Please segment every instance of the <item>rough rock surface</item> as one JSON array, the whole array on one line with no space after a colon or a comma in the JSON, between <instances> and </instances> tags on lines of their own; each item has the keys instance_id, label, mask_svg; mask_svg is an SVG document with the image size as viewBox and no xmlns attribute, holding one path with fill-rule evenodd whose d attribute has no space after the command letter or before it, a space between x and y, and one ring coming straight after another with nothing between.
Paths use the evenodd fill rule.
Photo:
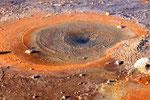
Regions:
<instances>
[{"instance_id":1,"label":"rough rock surface","mask_svg":"<svg viewBox=\"0 0 150 100\"><path fill-rule=\"evenodd\" d=\"M65 13L75 11L90 11L107 12L119 15L124 18L137 20L138 23L142 26L148 29L150 29L150 23L149 25L150 19L150 4L148 3L142 3L142 1L140 0L99 0L60 0L36 0L11 0L9 1L5 0L1 0L0 3L0 17L1 21L13 18L20 18L32 15L39 12L44 12L48 13L48 15L58 14L61 13Z\"/></svg>"}]
</instances>

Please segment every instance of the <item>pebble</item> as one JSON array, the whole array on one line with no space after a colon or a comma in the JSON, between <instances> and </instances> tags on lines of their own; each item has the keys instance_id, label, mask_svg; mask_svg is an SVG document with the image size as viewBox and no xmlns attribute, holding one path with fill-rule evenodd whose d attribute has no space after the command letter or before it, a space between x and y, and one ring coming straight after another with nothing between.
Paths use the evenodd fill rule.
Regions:
<instances>
[{"instance_id":1,"label":"pebble","mask_svg":"<svg viewBox=\"0 0 150 100\"><path fill-rule=\"evenodd\" d=\"M111 62L107 62L106 64L111 64Z\"/></svg>"},{"instance_id":2,"label":"pebble","mask_svg":"<svg viewBox=\"0 0 150 100\"><path fill-rule=\"evenodd\" d=\"M121 61L116 61L117 66L118 65L121 65L125 62Z\"/></svg>"},{"instance_id":3,"label":"pebble","mask_svg":"<svg viewBox=\"0 0 150 100\"><path fill-rule=\"evenodd\" d=\"M33 97L33 98L37 98L40 97L36 95L34 96Z\"/></svg>"},{"instance_id":4,"label":"pebble","mask_svg":"<svg viewBox=\"0 0 150 100\"><path fill-rule=\"evenodd\" d=\"M86 76L88 74L79 74L79 76Z\"/></svg>"},{"instance_id":5,"label":"pebble","mask_svg":"<svg viewBox=\"0 0 150 100\"><path fill-rule=\"evenodd\" d=\"M77 92L75 93L78 94L81 92L79 91Z\"/></svg>"},{"instance_id":6,"label":"pebble","mask_svg":"<svg viewBox=\"0 0 150 100\"><path fill-rule=\"evenodd\" d=\"M138 69L140 72L149 73L150 71L149 72L150 67L149 69L150 65L150 58L142 58L138 60L137 60L134 65L134 67Z\"/></svg>"},{"instance_id":7,"label":"pebble","mask_svg":"<svg viewBox=\"0 0 150 100\"><path fill-rule=\"evenodd\" d=\"M150 83L150 82L146 82L145 84L149 85Z\"/></svg>"},{"instance_id":8,"label":"pebble","mask_svg":"<svg viewBox=\"0 0 150 100\"><path fill-rule=\"evenodd\" d=\"M32 76L33 79L41 77L39 76Z\"/></svg>"},{"instance_id":9,"label":"pebble","mask_svg":"<svg viewBox=\"0 0 150 100\"><path fill-rule=\"evenodd\" d=\"M117 80L108 80L106 83L106 84L113 83L117 82Z\"/></svg>"},{"instance_id":10,"label":"pebble","mask_svg":"<svg viewBox=\"0 0 150 100\"><path fill-rule=\"evenodd\" d=\"M144 67L149 63L150 63L150 58L142 58L138 60L137 60L135 64L134 65L135 68L141 67L145 66Z\"/></svg>"},{"instance_id":11,"label":"pebble","mask_svg":"<svg viewBox=\"0 0 150 100\"><path fill-rule=\"evenodd\" d=\"M87 83L84 82L79 82L78 85L85 84Z\"/></svg>"},{"instance_id":12,"label":"pebble","mask_svg":"<svg viewBox=\"0 0 150 100\"><path fill-rule=\"evenodd\" d=\"M35 69L33 68L28 69L31 71Z\"/></svg>"},{"instance_id":13,"label":"pebble","mask_svg":"<svg viewBox=\"0 0 150 100\"><path fill-rule=\"evenodd\" d=\"M104 13L108 16L111 14L108 12Z\"/></svg>"},{"instance_id":14,"label":"pebble","mask_svg":"<svg viewBox=\"0 0 150 100\"><path fill-rule=\"evenodd\" d=\"M24 52L27 54L31 54L32 52L33 51L29 49Z\"/></svg>"},{"instance_id":15,"label":"pebble","mask_svg":"<svg viewBox=\"0 0 150 100\"><path fill-rule=\"evenodd\" d=\"M62 91L60 93L62 94L66 93Z\"/></svg>"},{"instance_id":16,"label":"pebble","mask_svg":"<svg viewBox=\"0 0 150 100\"><path fill-rule=\"evenodd\" d=\"M68 76L67 79L68 79L72 78Z\"/></svg>"},{"instance_id":17,"label":"pebble","mask_svg":"<svg viewBox=\"0 0 150 100\"><path fill-rule=\"evenodd\" d=\"M2 84L1 87L6 87L6 85Z\"/></svg>"},{"instance_id":18,"label":"pebble","mask_svg":"<svg viewBox=\"0 0 150 100\"><path fill-rule=\"evenodd\" d=\"M72 96L62 96L61 100L64 100L71 97Z\"/></svg>"},{"instance_id":19,"label":"pebble","mask_svg":"<svg viewBox=\"0 0 150 100\"><path fill-rule=\"evenodd\" d=\"M117 26L118 29L122 29L124 27L120 25Z\"/></svg>"},{"instance_id":20,"label":"pebble","mask_svg":"<svg viewBox=\"0 0 150 100\"><path fill-rule=\"evenodd\" d=\"M83 57L84 60L88 59L88 57Z\"/></svg>"}]
</instances>

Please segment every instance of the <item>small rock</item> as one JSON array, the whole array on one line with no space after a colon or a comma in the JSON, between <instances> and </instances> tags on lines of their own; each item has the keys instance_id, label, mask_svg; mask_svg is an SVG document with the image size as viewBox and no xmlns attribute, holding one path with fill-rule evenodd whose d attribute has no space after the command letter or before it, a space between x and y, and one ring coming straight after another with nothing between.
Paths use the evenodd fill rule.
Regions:
<instances>
[{"instance_id":1,"label":"small rock","mask_svg":"<svg viewBox=\"0 0 150 100\"><path fill-rule=\"evenodd\" d=\"M79 74L79 76L86 76L88 74Z\"/></svg>"},{"instance_id":2,"label":"small rock","mask_svg":"<svg viewBox=\"0 0 150 100\"><path fill-rule=\"evenodd\" d=\"M111 64L111 62L107 62L106 64Z\"/></svg>"},{"instance_id":3,"label":"small rock","mask_svg":"<svg viewBox=\"0 0 150 100\"><path fill-rule=\"evenodd\" d=\"M39 76L32 76L33 79L41 77Z\"/></svg>"},{"instance_id":4,"label":"small rock","mask_svg":"<svg viewBox=\"0 0 150 100\"><path fill-rule=\"evenodd\" d=\"M64 100L71 97L72 96L64 96L60 99L63 100Z\"/></svg>"},{"instance_id":5,"label":"small rock","mask_svg":"<svg viewBox=\"0 0 150 100\"><path fill-rule=\"evenodd\" d=\"M150 82L146 82L145 84L149 85L150 83Z\"/></svg>"},{"instance_id":6,"label":"small rock","mask_svg":"<svg viewBox=\"0 0 150 100\"><path fill-rule=\"evenodd\" d=\"M83 57L84 60L88 59L88 57Z\"/></svg>"},{"instance_id":7,"label":"small rock","mask_svg":"<svg viewBox=\"0 0 150 100\"><path fill-rule=\"evenodd\" d=\"M6 85L4 84L2 84L1 87L6 87Z\"/></svg>"},{"instance_id":8,"label":"small rock","mask_svg":"<svg viewBox=\"0 0 150 100\"><path fill-rule=\"evenodd\" d=\"M72 77L68 76L67 79L70 79Z\"/></svg>"},{"instance_id":9,"label":"small rock","mask_svg":"<svg viewBox=\"0 0 150 100\"><path fill-rule=\"evenodd\" d=\"M87 83L84 82L79 82L78 85L85 84Z\"/></svg>"},{"instance_id":10,"label":"small rock","mask_svg":"<svg viewBox=\"0 0 150 100\"><path fill-rule=\"evenodd\" d=\"M111 14L108 12L104 13L108 16Z\"/></svg>"},{"instance_id":11,"label":"small rock","mask_svg":"<svg viewBox=\"0 0 150 100\"><path fill-rule=\"evenodd\" d=\"M125 62L121 61L116 61L117 66L118 65L121 65Z\"/></svg>"},{"instance_id":12,"label":"small rock","mask_svg":"<svg viewBox=\"0 0 150 100\"><path fill-rule=\"evenodd\" d=\"M141 72L146 73L150 73L150 69L149 71L150 67L150 58L142 58L138 60L137 60L135 64L134 65L135 69L136 68Z\"/></svg>"},{"instance_id":13,"label":"small rock","mask_svg":"<svg viewBox=\"0 0 150 100\"><path fill-rule=\"evenodd\" d=\"M33 97L33 98L37 98L40 97L36 95L34 96Z\"/></svg>"},{"instance_id":14,"label":"small rock","mask_svg":"<svg viewBox=\"0 0 150 100\"><path fill-rule=\"evenodd\" d=\"M124 27L120 25L117 26L118 29L122 29Z\"/></svg>"},{"instance_id":15,"label":"small rock","mask_svg":"<svg viewBox=\"0 0 150 100\"><path fill-rule=\"evenodd\" d=\"M25 53L30 55L33 51L29 49L25 51Z\"/></svg>"},{"instance_id":16,"label":"small rock","mask_svg":"<svg viewBox=\"0 0 150 100\"><path fill-rule=\"evenodd\" d=\"M28 69L31 71L35 69L33 68Z\"/></svg>"},{"instance_id":17,"label":"small rock","mask_svg":"<svg viewBox=\"0 0 150 100\"><path fill-rule=\"evenodd\" d=\"M77 91L76 94L79 94L80 92L81 91Z\"/></svg>"},{"instance_id":18,"label":"small rock","mask_svg":"<svg viewBox=\"0 0 150 100\"><path fill-rule=\"evenodd\" d=\"M114 79L115 80L109 80L105 83L107 84L114 83L118 81Z\"/></svg>"},{"instance_id":19,"label":"small rock","mask_svg":"<svg viewBox=\"0 0 150 100\"><path fill-rule=\"evenodd\" d=\"M62 94L66 93L62 91L60 93Z\"/></svg>"}]
</instances>

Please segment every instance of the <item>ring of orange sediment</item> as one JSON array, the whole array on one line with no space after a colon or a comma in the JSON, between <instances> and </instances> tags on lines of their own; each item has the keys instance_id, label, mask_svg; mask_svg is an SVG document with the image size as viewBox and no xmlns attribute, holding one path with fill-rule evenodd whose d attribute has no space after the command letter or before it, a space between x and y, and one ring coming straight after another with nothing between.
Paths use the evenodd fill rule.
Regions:
<instances>
[{"instance_id":1,"label":"ring of orange sediment","mask_svg":"<svg viewBox=\"0 0 150 100\"><path fill-rule=\"evenodd\" d=\"M36 72L37 71L52 71L67 70L78 69L91 66L99 66L112 59L110 55L113 50L121 45L121 43L117 45L109 50L108 49L107 55L95 61L87 63L76 64L72 63L66 64L62 64L58 66L56 66L43 64L33 63L28 61L30 60L34 60L35 63L37 58L35 55L35 59L31 59L30 55L26 55L24 52L24 51L29 48L27 47L31 45L29 41L31 33L40 28L56 24L65 22L76 21L74 20L82 21L86 21L86 19L92 19L89 21L93 22L105 24L119 25L128 26L125 28L128 28L134 32L139 36L147 33L147 31L138 26L135 21L126 20L115 16L107 16L104 14L97 13L91 12L82 13L80 12L74 12L70 14L63 14L45 18L43 18L44 14L41 14L33 16L29 18L25 18L15 21L6 24L2 26L3 30L1 28L0 33L0 40L1 38L0 49L2 51L12 51L11 53L3 55L0 56L0 58L2 61L0 64L3 65L10 65L16 68L17 69L25 70L29 70L30 68L34 68Z\"/></svg>"}]
</instances>

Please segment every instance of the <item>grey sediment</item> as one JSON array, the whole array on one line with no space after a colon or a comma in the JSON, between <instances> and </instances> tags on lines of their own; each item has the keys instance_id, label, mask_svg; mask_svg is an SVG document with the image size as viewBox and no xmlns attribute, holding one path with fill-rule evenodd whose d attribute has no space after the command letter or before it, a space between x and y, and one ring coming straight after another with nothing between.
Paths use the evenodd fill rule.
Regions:
<instances>
[{"instance_id":1,"label":"grey sediment","mask_svg":"<svg viewBox=\"0 0 150 100\"><path fill-rule=\"evenodd\" d=\"M136 35L135 33L128 29L117 29L116 26L110 25L106 25L98 23L90 22L81 22L75 21L77 22L71 22L58 24L40 29L33 32L30 38L31 38L32 47L36 48L36 50L40 51L39 56L45 57L49 60L52 61L52 60L68 62L77 63L82 63L94 61L105 55L105 52L116 44L124 40L129 39Z\"/></svg>"}]
</instances>

